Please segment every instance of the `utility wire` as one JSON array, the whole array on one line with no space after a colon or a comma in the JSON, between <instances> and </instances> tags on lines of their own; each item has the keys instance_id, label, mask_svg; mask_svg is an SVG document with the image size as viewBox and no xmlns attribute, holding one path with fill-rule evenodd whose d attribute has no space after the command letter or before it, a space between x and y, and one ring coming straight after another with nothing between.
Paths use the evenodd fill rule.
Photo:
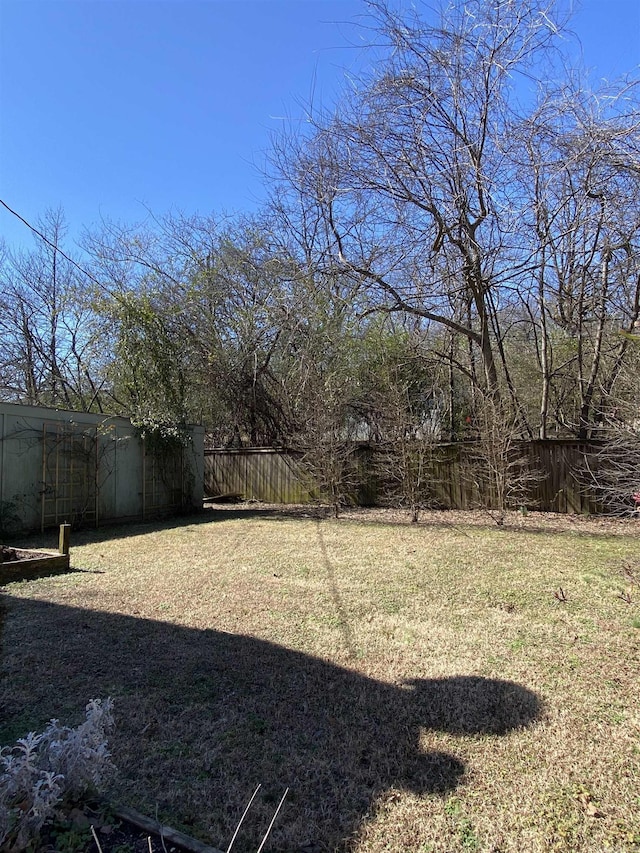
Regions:
<instances>
[{"instance_id":1,"label":"utility wire","mask_svg":"<svg viewBox=\"0 0 640 853\"><path fill-rule=\"evenodd\" d=\"M57 252L78 270L111 296L115 296L107 287L88 271L82 267L55 244L48 239L44 234L32 225L22 216L8 205L4 200L0 199L0 204L10 213L16 217L49 246Z\"/></svg>"}]
</instances>

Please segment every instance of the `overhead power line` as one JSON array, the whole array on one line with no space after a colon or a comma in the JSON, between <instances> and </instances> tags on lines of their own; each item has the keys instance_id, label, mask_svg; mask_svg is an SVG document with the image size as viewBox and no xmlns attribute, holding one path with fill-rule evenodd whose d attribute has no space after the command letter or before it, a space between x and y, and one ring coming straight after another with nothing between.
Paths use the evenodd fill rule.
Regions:
<instances>
[{"instance_id":1,"label":"overhead power line","mask_svg":"<svg viewBox=\"0 0 640 853\"><path fill-rule=\"evenodd\" d=\"M109 295L113 295L109 289L89 272L81 266L50 240L39 230L28 222L24 217L10 207L4 200L0 199L0 203L6 210L17 218L50 247L60 254L64 258L78 270L96 284L102 289L107 291Z\"/></svg>"}]
</instances>

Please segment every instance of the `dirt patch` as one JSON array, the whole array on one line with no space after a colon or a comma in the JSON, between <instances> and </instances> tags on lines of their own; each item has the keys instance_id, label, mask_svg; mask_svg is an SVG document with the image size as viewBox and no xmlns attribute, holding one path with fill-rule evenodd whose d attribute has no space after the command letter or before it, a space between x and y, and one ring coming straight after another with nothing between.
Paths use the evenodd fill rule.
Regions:
<instances>
[{"instance_id":1,"label":"dirt patch","mask_svg":"<svg viewBox=\"0 0 640 853\"><path fill-rule=\"evenodd\" d=\"M46 552L44 552L33 550L27 550L4 545L0 545L0 563L16 562L26 560L37 559L51 555Z\"/></svg>"}]
</instances>

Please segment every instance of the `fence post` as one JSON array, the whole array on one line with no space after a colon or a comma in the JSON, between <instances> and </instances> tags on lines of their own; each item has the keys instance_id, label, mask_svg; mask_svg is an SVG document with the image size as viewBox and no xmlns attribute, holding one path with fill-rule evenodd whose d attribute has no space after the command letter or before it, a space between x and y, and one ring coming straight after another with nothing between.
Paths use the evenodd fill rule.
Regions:
<instances>
[{"instance_id":1,"label":"fence post","mask_svg":"<svg viewBox=\"0 0 640 853\"><path fill-rule=\"evenodd\" d=\"M70 550L70 539L71 525L67 523L60 524L59 533L59 552L68 557Z\"/></svg>"}]
</instances>

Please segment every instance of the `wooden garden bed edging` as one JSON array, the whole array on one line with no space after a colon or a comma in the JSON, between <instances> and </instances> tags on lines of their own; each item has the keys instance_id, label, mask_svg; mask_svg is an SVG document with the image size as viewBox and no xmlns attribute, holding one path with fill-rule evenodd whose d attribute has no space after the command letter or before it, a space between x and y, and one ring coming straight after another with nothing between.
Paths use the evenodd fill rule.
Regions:
<instances>
[{"instance_id":1,"label":"wooden garden bed edging","mask_svg":"<svg viewBox=\"0 0 640 853\"><path fill-rule=\"evenodd\" d=\"M0 558L0 583L32 576L43 573L62 571L69 569L70 563L70 524L61 524L59 538L59 547L57 551L46 549L29 550L18 548L10 548L18 558L4 561Z\"/></svg>"},{"instance_id":2,"label":"wooden garden bed edging","mask_svg":"<svg viewBox=\"0 0 640 853\"><path fill-rule=\"evenodd\" d=\"M157 836L191 853L222 853L222 851L211 847L183 833L163 825L159 822L144 815L129 807L122 806L111 808L115 816L149 833Z\"/></svg>"}]
</instances>

